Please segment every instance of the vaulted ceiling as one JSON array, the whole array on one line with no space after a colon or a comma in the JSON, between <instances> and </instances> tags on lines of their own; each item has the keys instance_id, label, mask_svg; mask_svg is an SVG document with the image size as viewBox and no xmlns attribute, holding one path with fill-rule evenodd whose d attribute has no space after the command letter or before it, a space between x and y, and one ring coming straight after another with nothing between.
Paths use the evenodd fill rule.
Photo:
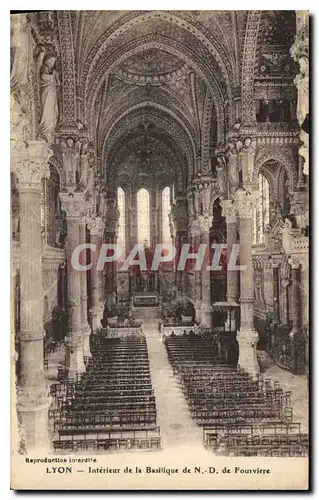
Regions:
<instances>
[{"instance_id":1,"label":"vaulted ceiling","mask_svg":"<svg viewBox=\"0 0 319 500\"><path fill-rule=\"evenodd\" d=\"M109 180L121 175L127 175L127 165L132 163L144 173L151 160L164 173L173 170L180 189L195 172L199 161L203 173L210 173L210 156L216 145L224 141L226 132L234 125L237 117L235 102L244 94L246 102L242 104L242 119L251 120L255 81L264 81L286 73L292 79L289 50L294 34L294 12L249 11L58 11L57 18L63 77L63 121L73 106L76 119L86 128L94 144L104 178Z\"/></svg>"},{"instance_id":2,"label":"vaulted ceiling","mask_svg":"<svg viewBox=\"0 0 319 500\"><path fill-rule=\"evenodd\" d=\"M142 171L152 158L162 158L157 165L163 170L174 167L177 180L193 174L195 159L200 157L208 170L210 149L224 139L225 103L231 103L240 85L240 54L243 42L246 12L163 11L97 12L83 11L72 13L72 26L76 55L77 91L81 93L80 100L82 121L86 123L95 139L102 165L106 172L119 172L130 161L138 162ZM134 152L137 142L142 152L139 163Z\"/></svg>"}]
</instances>

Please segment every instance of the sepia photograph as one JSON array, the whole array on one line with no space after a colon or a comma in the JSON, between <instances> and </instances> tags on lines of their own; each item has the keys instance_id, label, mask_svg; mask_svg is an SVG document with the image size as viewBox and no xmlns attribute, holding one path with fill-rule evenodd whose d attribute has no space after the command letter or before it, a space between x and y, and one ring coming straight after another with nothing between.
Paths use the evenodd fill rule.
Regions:
<instances>
[{"instance_id":1,"label":"sepia photograph","mask_svg":"<svg viewBox=\"0 0 319 500\"><path fill-rule=\"evenodd\" d=\"M22 490L308 490L309 486L309 170L309 12L304 10L47 10L10 13L11 337L11 489Z\"/></svg>"}]
</instances>

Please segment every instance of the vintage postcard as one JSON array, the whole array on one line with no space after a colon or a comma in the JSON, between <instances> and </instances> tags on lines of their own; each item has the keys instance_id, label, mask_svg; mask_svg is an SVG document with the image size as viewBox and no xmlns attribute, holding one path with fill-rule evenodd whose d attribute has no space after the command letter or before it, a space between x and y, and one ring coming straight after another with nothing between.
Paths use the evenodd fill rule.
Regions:
<instances>
[{"instance_id":1,"label":"vintage postcard","mask_svg":"<svg viewBox=\"0 0 319 500\"><path fill-rule=\"evenodd\" d=\"M12 489L181 490L305 490L309 489L309 265L309 13L305 11L160 11L127 11L56 11L11 13L11 324L12 463L11 482Z\"/></svg>"}]
</instances>

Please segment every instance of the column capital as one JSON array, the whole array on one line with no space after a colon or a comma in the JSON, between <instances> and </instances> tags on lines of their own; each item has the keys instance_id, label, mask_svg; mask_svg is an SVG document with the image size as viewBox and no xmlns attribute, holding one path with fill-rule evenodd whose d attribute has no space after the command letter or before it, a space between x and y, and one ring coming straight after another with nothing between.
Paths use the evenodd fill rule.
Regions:
<instances>
[{"instance_id":1,"label":"column capital","mask_svg":"<svg viewBox=\"0 0 319 500\"><path fill-rule=\"evenodd\" d=\"M87 204L83 193L63 193L63 192L59 194L62 208L66 213L67 218L72 219L79 219L85 215L87 210Z\"/></svg>"},{"instance_id":2,"label":"column capital","mask_svg":"<svg viewBox=\"0 0 319 500\"><path fill-rule=\"evenodd\" d=\"M237 205L235 201L233 200L224 200L222 201L221 202L222 210L222 214L226 219L226 223L236 223L237 221Z\"/></svg>"},{"instance_id":3,"label":"column capital","mask_svg":"<svg viewBox=\"0 0 319 500\"><path fill-rule=\"evenodd\" d=\"M99 216L95 217L92 217L87 219L88 228L90 231L91 236L102 236L105 225L104 220Z\"/></svg>"},{"instance_id":4,"label":"column capital","mask_svg":"<svg viewBox=\"0 0 319 500\"><path fill-rule=\"evenodd\" d=\"M301 265L299 260L293 257L290 257L288 260L289 263L293 271L294 270L298 270L300 268L300 264Z\"/></svg>"},{"instance_id":5,"label":"column capital","mask_svg":"<svg viewBox=\"0 0 319 500\"><path fill-rule=\"evenodd\" d=\"M208 233L212 225L213 220L213 216L208 216L200 215L197 220L198 220L198 225L200 233Z\"/></svg>"},{"instance_id":6,"label":"column capital","mask_svg":"<svg viewBox=\"0 0 319 500\"><path fill-rule=\"evenodd\" d=\"M242 218L253 218L253 209L255 208L259 194L258 192L250 192L243 189L238 189L235 194L236 205L237 205L238 216Z\"/></svg>"},{"instance_id":7,"label":"column capital","mask_svg":"<svg viewBox=\"0 0 319 500\"><path fill-rule=\"evenodd\" d=\"M49 178L50 172L48 160L52 153L48 144L44 141L29 141L24 143L20 142L12 150L12 157L13 161L12 170L17 176L19 183L19 189L41 189L41 182L43 178Z\"/></svg>"}]
</instances>

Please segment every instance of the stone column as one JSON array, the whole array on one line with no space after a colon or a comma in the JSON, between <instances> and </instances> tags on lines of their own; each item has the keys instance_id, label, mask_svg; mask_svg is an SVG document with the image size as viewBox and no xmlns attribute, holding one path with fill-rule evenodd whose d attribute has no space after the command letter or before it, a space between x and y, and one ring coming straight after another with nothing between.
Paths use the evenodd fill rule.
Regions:
<instances>
[{"instance_id":1,"label":"stone column","mask_svg":"<svg viewBox=\"0 0 319 500\"><path fill-rule=\"evenodd\" d=\"M173 234L175 242L176 254L176 262L178 262L181 254L182 246L184 241L187 223L187 208L185 196L177 196L175 204L171 207L171 217L173 229ZM176 270L176 283L179 295L184 296L184 271Z\"/></svg>"},{"instance_id":2,"label":"stone column","mask_svg":"<svg viewBox=\"0 0 319 500\"><path fill-rule=\"evenodd\" d=\"M289 333L290 337L294 337L300 334L301 320L300 293L299 282L300 274L299 276L300 268L300 263L292 258L290 262L291 266L291 309L292 329Z\"/></svg>"},{"instance_id":3,"label":"stone column","mask_svg":"<svg viewBox=\"0 0 319 500\"><path fill-rule=\"evenodd\" d=\"M279 284L279 269L280 263L276 262L272 264L273 268L273 298L274 316L274 320L277 324L278 323L280 319L280 305Z\"/></svg>"},{"instance_id":4,"label":"stone column","mask_svg":"<svg viewBox=\"0 0 319 500\"><path fill-rule=\"evenodd\" d=\"M206 246L205 258L203 262L201 274L201 327L208 328L212 327L212 316L211 293L211 278L210 271L206 269L210 262L210 238L209 231L212 225L213 217L209 216L199 216L198 220L200 231L200 242Z\"/></svg>"},{"instance_id":5,"label":"stone column","mask_svg":"<svg viewBox=\"0 0 319 500\"><path fill-rule=\"evenodd\" d=\"M196 323L200 324L201 320L201 272L194 270L194 276L195 288L194 292L195 298L194 296L195 319ZM200 233L198 220L192 220L190 228L191 242L191 248L193 252L198 250L200 241Z\"/></svg>"},{"instance_id":6,"label":"stone column","mask_svg":"<svg viewBox=\"0 0 319 500\"><path fill-rule=\"evenodd\" d=\"M91 253L91 261L92 265L91 272L91 308L90 313L91 319L92 333L94 334L98 333L102 326L100 321L103 317L104 308L103 291L103 271L96 270L96 267L103 239L104 225L103 217L99 217L92 218L88 220L88 228L90 231L90 239L91 243L96 245L96 251Z\"/></svg>"},{"instance_id":7,"label":"stone column","mask_svg":"<svg viewBox=\"0 0 319 500\"><path fill-rule=\"evenodd\" d=\"M224 200L222 203L223 215L226 219L227 243L227 301L231 304L239 304L239 272L228 268L229 261L234 244L237 244L238 223L237 218L237 206L235 202L231 200ZM231 310L228 310L225 326L225 330L228 331L232 327L236 328L236 316L235 309Z\"/></svg>"},{"instance_id":8,"label":"stone column","mask_svg":"<svg viewBox=\"0 0 319 500\"><path fill-rule=\"evenodd\" d=\"M19 182L20 226L20 269L21 291L21 320L20 343L20 370L17 406L18 418L23 429L28 453L36 450L45 452L49 450L48 411L51 402L45 382L43 366L43 341L44 337L43 328L43 278L42 265L43 245L41 233L41 199L42 179L49 177L49 168L47 162L49 150L47 144L43 141L30 141L25 143L20 143L20 147L12 151L13 172L17 175Z\"/></svg>"},{"instance_id":9,"label":"stone column","mask_svg":"<svg viewBox=\"0 0 319 500\"><path fill-rule=\"evenodd\" d=\"M258 340L258 334L254 327L254 314L253 310L254 292L254 278L252 256L252 245L253 211L256 201L256 193L252 194L240 188L236 193L236 201L238 210L239 222L240 244L240 266L246 266L246 270L241 270L240 281L240 306L241 318L240 329L237 333L237 339L239 346L239 357L238 364L247 371L255 378L260 371L257 359L257 352L256 348Z\"/></svg>"},{"instance_id":10,"label":"stone column","mask_svg":"<svg viewBox=\"0 0 319 500\"><path fill-rule=\"evenodd\" d=\"M91 330L90 326L88 322L87 285L87 271L82 271L80 276L81 284L81 325L84 343L83 348L83 356L87 357L87 358L92 356L90 350L90 340ZM79 244L86 244L86 218L82 217L80 221L79 230ZM82 255L81 263L86 266L87 263L87 251L82 251L81 257Z\"/></svg>"},{"instance_id":11,"label":"stone column","mask_svg":"<svg viewBox=\"0 0 319 500\"><path fill-rule=\"evenodd\" d=\"M84 194L79 192L69 193L62 192L60 196L62 208L66 213L67 231L66 247L67 269L68 310L68 334L66 346L66 365L69 371L69 377L74 378L85 371L85 367L83 358L84 352L84 340L82 330L81 299L81 277L82 271L77 270L72 266L71 261L73 250L79 245L80 239L80 235L79 231L81 219L85 205Z\"/></svg>"}]
</instances>

